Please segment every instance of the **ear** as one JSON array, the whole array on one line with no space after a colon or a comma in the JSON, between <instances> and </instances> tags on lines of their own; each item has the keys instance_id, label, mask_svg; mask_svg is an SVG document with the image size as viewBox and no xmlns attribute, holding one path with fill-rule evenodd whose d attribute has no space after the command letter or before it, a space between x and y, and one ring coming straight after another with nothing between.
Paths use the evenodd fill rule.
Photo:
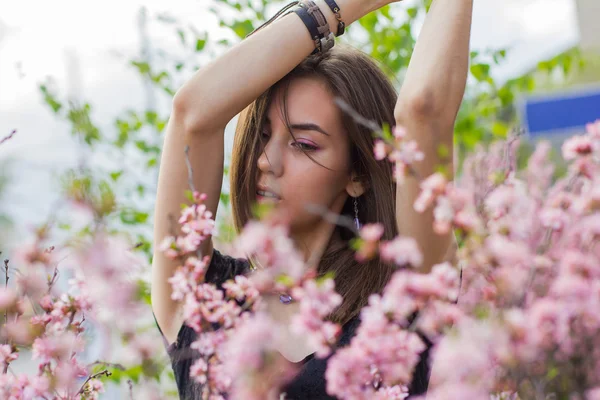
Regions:
<instances>
[{"instance_id":1,"label":"ear","mask_svg":"<svg viewBox=\"0 0 600 400\"><path fill-rule=\"evenodd\" d=\"M346 190L350 197L358 197L362 195L366 190L366 186L357 175L353 172L349 181L346 187Z\"/></svg>"}]
</instances>

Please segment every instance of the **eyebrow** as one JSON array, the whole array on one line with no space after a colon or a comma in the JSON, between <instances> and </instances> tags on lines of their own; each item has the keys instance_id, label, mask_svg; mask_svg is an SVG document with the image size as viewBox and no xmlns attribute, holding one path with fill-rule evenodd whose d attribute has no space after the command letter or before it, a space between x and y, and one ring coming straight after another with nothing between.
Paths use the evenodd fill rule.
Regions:
<instances>
[{"instance_id":1,"label":"eyebrow","mask_svg":"<svg viewBox=\"0 0 600 400\"><path fill-rule=\"evenodd\" d=\"M311 131L316 131L321 133L327 136L332 136L328 133L318 125L313 123L302 123L300 124L290 124L290 128L298 130ZM265 122L268 124L272 121L267 117Z\"/></svg>"}]
</instances>

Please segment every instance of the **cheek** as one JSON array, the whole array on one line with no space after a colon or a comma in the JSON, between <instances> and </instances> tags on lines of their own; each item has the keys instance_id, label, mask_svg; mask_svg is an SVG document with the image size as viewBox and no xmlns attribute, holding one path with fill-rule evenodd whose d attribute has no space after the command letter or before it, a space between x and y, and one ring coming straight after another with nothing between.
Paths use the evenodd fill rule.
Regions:
<instances>
[{"instance_id":1,"label":"cheek","mask_svg":"<svg viewBox=\"0 0 600 400\"><path fill-rule=\"evenodd\" d=\"M337 159L335 163L329 162L325 162L315 157L320 163L334 170L329 170L309 159L306 155L290 160L284 175L284 182L287 195L286 197L295 203L300 202L309 202L324 205L328 205L334 201L345 188L348 176L343 171L344 165Z\"/></svg>"}]
</instances>

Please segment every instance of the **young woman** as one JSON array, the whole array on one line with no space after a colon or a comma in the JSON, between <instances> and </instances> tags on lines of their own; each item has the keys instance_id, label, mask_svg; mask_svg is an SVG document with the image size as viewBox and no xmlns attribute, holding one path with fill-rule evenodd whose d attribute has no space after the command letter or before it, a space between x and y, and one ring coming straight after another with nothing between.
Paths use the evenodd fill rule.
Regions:
<instances>
[{"instance_id":1,"label":"young woman","mask_svg":"<svg viewBox=\"0 0 600 400\"><path fill-rule=\"evenodd\" d=\"M399 233L415 238L425 256L420 269L425 273L435 264L453 256L455 243L451 235L437 235L432 231L433 212L416 213L412 205L419 191L419 180L413 176L397 186L392 179L392 164L374 159L372 133L342 111L333 100L338 96L363 116L379 124L402 125L425 153L425 161L416 166L417 177L428 177L440 161L436 149L442 144L452 150L454 122L463 96L467 73L472 5L473 0L434 0L423 27L399 95L374 61L354 48L339 45L328 50L328 42L311 40L310 25L322 21L332 33L341 33L340 22L332 10L332 0L317 0L310 20L298 10L276 19L197 72L177 93L167 131L162 157L155 214L155 246L171 232L170 216L178 216L188 184L183 148L189 144L195 188L208 195L206 206L216 214L222 184L225 125L242 111L237 128L231 168L231 196L236 226L240 230L249 219L251 206L256 202L274 202L275 210L288 218L291 238L307 260L318 260L318 273L335 272L336 289L345 300L329 319L344 326L339 345L347 345L359 323L359 313L370 295L383 289L395 268L376 260L358 263L347 243L354 233L326 219L315 208L359 219L361 224L379 222L385 227L384 239L391 239ZM189 345L194 339L194 332L183 325L182 304L171 299L170 278L178 264L156 250L153 263L152 306L159 326L168 343L181 398L198 398L201 388L189 380L190 356ZM290 361L301 364L300 374L286 387L286 399L326 399L324 374L327 360L313 358L314 349L290 333L278 350ZM206 240L201 247L202 253L213 256L205 279L219 285L236 274L249 273L248 260L229 258L213 248L212 240ZM347 25L393 0L336 0L342 21ZM274 296L266 299L269 311L275 319L285 324L298 306ZM429 375L425 351L410 388L412 395L426 391Z\"/></svg>"}]
</instances>

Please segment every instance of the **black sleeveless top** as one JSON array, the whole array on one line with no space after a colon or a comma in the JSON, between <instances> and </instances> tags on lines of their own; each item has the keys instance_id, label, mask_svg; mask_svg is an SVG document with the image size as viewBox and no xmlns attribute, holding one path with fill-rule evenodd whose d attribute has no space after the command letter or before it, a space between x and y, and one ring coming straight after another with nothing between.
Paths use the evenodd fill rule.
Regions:
<instances>
[{"instance_id":1,"label":"black sleeveless top","mask_svg":"<svg viewBox=\"0 0 600 400\"><path fill-rule=\"evenodd\" d=\"M201 400L202 385L190 378L190 368L198 356L197 351L190 348L191 343L196 340L196 334L194 330L184 324L180 330L176 341L167 347L181 400ZM327 394L326 389L325 373L329 356L322 359L316 358L312 354L296 364L300 367L298 374L281 391L286 393L285 400L301 400L305 399L316 400L335 400L336 398ZM206 273L206 282L213 283L221 290L224 282L240 274L245 274L250 270L247 260L233 258L222 254L215 249L209 266ZM421 395L425 393L428 386L430 371L428 360L432 343L422 336L427 348L421 355L409 389L409 395ZM342 332L338 342L339 348L348 345L360 323L359 315L346 323L342 328Z\"/></svg>"}]
</instances>

